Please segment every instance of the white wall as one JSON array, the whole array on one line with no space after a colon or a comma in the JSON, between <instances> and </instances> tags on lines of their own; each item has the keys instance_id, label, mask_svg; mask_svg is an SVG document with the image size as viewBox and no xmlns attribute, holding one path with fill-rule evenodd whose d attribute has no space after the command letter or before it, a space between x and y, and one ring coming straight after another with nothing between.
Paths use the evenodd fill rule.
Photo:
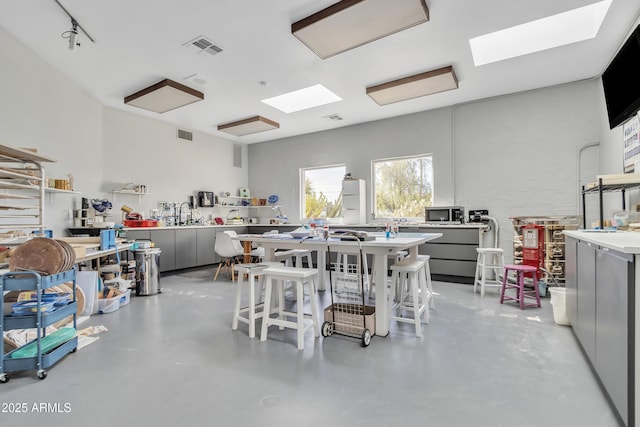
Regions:
<instances>
[{"instance_id":1,"label":"white wall","mask_svg":"<svg viewBox=\"0 0 640 427\"><path fill-rule=\"evenodd\" d=\"M100 188L100 195L113 201L112 189L120 188L126 183L144 184L150 194L142 197L131 195L116 194L115 209L119 212L120 206L125 204L148 216L150 209L158 208L158 201L185 202L198 191L227 191L236 195L239 187L246 187L248 183L247 170L246 147L243 147L243 160L241 168L233 166L233 144L226 140L202 133L194 132L192 143L176 140L176 126L109 108L104 108L103 116L104 130L104 151L102 155L105 166L105 172ZM201 213L208 219L212 216L226 216L226 212L211 208L201 208Z\"/></svg>"},{"instance_id":2,"label":"white wall","mask_svg":"<svg viewBox=\"0 0 640 427\"><path fill-rule=\"evenodd\" d=\"M491 216L498 218L502 231L499 245L505 249L511 245L513 233L510 217L518 216L581 215L579 196L581 183L578 174L578 155L581 147L598 142L599 131L597 81L586 81L461 105L455 109L455 142L456 202L471 209L488 208ZM581 175L593 178L597 171L597 150L583 151Z\"/></svg>"},{"instance_id":3,"label":"white wall","mask_svg":"<svg viewBox=\"0 0 640 427\"><path fill-rule=\"evenodd\" d=\"M0 143L18 147L35 147L44 155L56 159L56 163L45 165L48 177L65 179L70 172L74 178L75 190L83 193L78 195L56 194L47 200L45 216L47 228L53 229L55 237L66 235L66 228L73 224L68 215L69 209L80 207L82 197L114 199L111 191L124 183L131 182L147 185L151 194L140 198L127 195L118 195L110 220L119 221L121 217L120 206L126 204L148 216L151 208L158 208L158 201L187 201L189 196L200 190L237 192L238 188L247 186L247 149L243 147L243 168L233 167L233 144L223 139L196 132L192 143L176 142L176 127L159 121L105 107L5 32L0 30ZM205 217L226 216L226 211L210 208L201 210Z\"/></svg>"},{"instance_id":4,"label":"white wall","mask_svg":"<svg viewBox=\"0 0 640 427\"><path fill-rule=\"evenodd\" d=\"M103 173L102 150L102 106L91 97L2 30L0 30L0 56L2 62L0 68L0 143L18 147L34 147L45 156L56 159L57 163L45 164L47 176L64 180L69 172L73 175L77 191L93 193L100 185ZM79 208L79 197L56 194L45 206L46 227L54 230L54 235L61 236L71 223L68 219L68 210L76 203Z\"/></svg>"},{"instance_id":5,"label":"white wall","mask_svg":"<svg viewBox=\"0 0 640 427\"><path fill-rule=\"evenodd\" d=\"M536 215L579 215L579 199L578 154L584 145L598 141L599 134L597 81L587 81L475 102L452 107L249 146L249 184L252 190L278 194L292 222L299 220L299 167L329 165L344 162L354 177L367 179L368 204L370 204L370 163L373 159L428 153L434 153L435 203L441 205L460 204L469 209L487 208L499 220L502 231L500 246L510 254L512 229L509 217ZM597 149L582 150L581 176L594 176L598 170ZM370 217L370 206L366 214Z\"/></svg>"},{"instance_id":6,"label":"white wall","mask_svg":"<svg viewBox=\"0 0 640 427\"><path fill-rule=\"evenodd\" d=\"M446 108L378 121L264 143L249 145L249 184L252 191L257 194L275 194L279 196L279 202L284 208L291 221L297 223L300 219L300 202L299 169L317 166L345 164L347 172L351 172L354 178L361 178L367 180L367 193L371 192L371 161L375 159L422 154L433 154L435 163L434 172L435 202L439 204L452 204L452 198L451 118L450 109ZM367 218L371 217L370 200L369 196L367 208Z\"/></svg>"},{"instance_id":7,"label":"white wall","mask_svg":"<svg viewBox=\"0 0 640 427\"><path fill-rule=\"evenodd\" d=\"M601 80L599 80L598 94L599 96L599 108L600 120L602 124L600 130L601 147L600 154L600 174L616 174L624 172L623 159L623 124L610 130L608 123L606 105ZM616 212L621 210L622 201L620 193L610 193L605 194L604 213L604 218L609 218ZM640 204L640 190L636 189L627 191L627 209ZM640 18L632 26L631 30L635 29L640 23ZM599 214L592 216L592 220L597 220ZM594 200L593 204L597 204L597 200ZM614 53L611 54L613 59Z\"/></svg>"}]
</instances>

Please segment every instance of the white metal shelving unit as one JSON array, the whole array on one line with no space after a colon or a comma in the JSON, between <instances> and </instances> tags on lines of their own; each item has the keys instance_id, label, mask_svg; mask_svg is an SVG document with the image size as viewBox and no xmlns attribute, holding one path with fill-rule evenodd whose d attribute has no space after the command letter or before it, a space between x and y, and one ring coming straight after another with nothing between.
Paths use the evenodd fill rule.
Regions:
<instances>
[{"instance_id":1,"label":"white metal shelving unit","mask_svg":"<svg viewBox=\"0 0 640 427\"><path fill-rule=\"evenodd\" d=\"M12 147L0 144L0 231L9 229L16 230L39 230L40 234L44 236L45 204L45 192L47 191L45 183L45 170L41 163L50 162L55 162L55 160L26 149Z\"/></svg>"}]
</instances>

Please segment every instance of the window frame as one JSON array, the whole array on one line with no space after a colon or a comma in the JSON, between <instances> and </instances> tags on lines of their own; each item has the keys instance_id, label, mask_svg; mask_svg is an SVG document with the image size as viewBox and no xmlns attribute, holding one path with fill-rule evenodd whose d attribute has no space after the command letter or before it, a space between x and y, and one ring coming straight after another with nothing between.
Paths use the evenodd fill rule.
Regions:
<instances>
[{"instance_id":1,"label":"window frame","mask_svg":"<svg viewBox=\"0 0 640 427\"><path fill-rule=\"evenodd\" d=\"M344 172L340 181L341 184L345 173L346 175L347 165L344 163L338 163L336 164L326 165L306 167L299 169L299 178L300 200L300 218L301 222L313 219L315 218L308 218L305 216L306 206L305 177L305 172L308 171L326 169L337 168L344 167ZM334 217L330 217L326 220L330 221Z\"/></svg>"},{"instance_id":2,"label":"window frame","mask_svg":"<svg viewBox=\"0 0 640 427\"><path fill-rule=\"evenodd\" d=\"M435 198L435 188L434 157L433 153L424 153L422 154L411 155L405 156L391 157L371 160L371 204L370 208L371 216L374 221L378 220L387 219L391 220L400 218L404 218L410 221L424 221L424 215L417 217L388 217L378 216L376 208L377 203L376 186L376 174L375 163L403 160L430 158L431 162L431 168L432 172L431 177L431 207Z\"/></svg>"}]
</instances>

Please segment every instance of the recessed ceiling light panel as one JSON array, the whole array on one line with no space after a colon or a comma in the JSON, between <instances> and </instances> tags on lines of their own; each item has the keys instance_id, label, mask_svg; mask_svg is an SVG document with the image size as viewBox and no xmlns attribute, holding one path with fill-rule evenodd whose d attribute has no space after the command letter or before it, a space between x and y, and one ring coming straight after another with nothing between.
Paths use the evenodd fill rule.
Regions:
<instances>
[{"instance_id":1,"label":"recessed ceiling light panel","mask_svg":"<svg viewBox=\"0 0 640 427\"><path fill-rule=\"evenodd\" d=\"M250 118L229 123L218 125L218 130L227 133L237 136L243 136L251 134L279 128L279 123L260 116L255 116Z\"/></svg>"},{"instance_id":2,"label":"recessed ceiling light panel","mask_svg":"<svg viewBox=\"0 0 640 427\"><path fill-rule=\"evenodd\" d=\"M474 62L476 66L482 65L528 54L594 38L597 34L611 4L613 0L604 0L593 4L502 30L477 37L469 40Z\"/></svg>"},{"instance_id":3,"label":"recessed ceiling light panel","mask_svg":"<svg viewBox=\"0 0 640 427\"><path fill-rule=\"evenodd\" d=\"M301 41L321 58L324 59L400 31L429 20L429 12L424 0L342 0L318 12L292 24L291 28L292 34Z\"/></svg>"},{"instance_id":4,"label":"recessed ceiling light panel","mask_svg":"<svg viewBox=\"0 0 640 427\"><path fill-rule=\"evenodd\" d=\"M299 111L335 102L343 100L339 96L329 90L319 83L315 85L274 97L262 100L262 102L286 113L290 113Z\"/></svg>"},{"instance_id":5,"label":"recessed ceiling light panel","mask_svg":"<svg viewBox=\"0 0 640 427\"><path fill-rule=\"evenodd\" d=\"M193 103L204 99L204 94L172 80L166 79L124 98L124 103L158 113L162 113Z\"/></svg>"},{"instance_id":6,"label":"recessed ceiling light panel","mask_svg":"<svg viewBox=\"0 0 640 427\"><path fill-rule=\"evenodd\" d=\"M406 77L396 80L373 86L367 88L366 92L374 101L380 105L385 105L406 100L437 93L458 88L458 81L451 65L438 69Z\"/></svg>"}]
</instances>

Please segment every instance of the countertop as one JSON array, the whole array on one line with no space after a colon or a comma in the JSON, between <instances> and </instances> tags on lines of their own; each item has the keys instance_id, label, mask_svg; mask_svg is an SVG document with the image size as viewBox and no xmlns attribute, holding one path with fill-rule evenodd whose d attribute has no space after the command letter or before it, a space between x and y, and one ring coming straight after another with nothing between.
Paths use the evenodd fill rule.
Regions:
<instances>
[{"instance_id":1,"label":"countertop","mask_svg":"<svg viewBox=\"0 0 640 427\"><path fill-rule=\"evenodd\" d=\"M411 223L413 222L403 223L402 222L398 224L400 228L405 228L409 227L414 228L454 228L458 229L463 228L475 228L473 229L487 228L489 225L482 223L474 223L454 224L432 223ZM364 227L384 228L387 223L380 223L378 224L352 225L342 225L332 226L335 228Z\"/></svg>"},{"instance_id":2,"label":"countertop","mask_svg":"<svg viewBox=\"0 0 640 427\"><path fill-rule=\"evenodd\" d=\"M568 236L615 250L629 254L640 254L640 232L618 231L614 232L598 231L582 231L566 230L562 232Z\"/></svg>"},{"instance_id":3,"label":"countertop","mask_svg":"<svg viewBox=\"0 0 640 427\"><path fill-rule=\"evenodd\" d=\"M196 225L174 226L148 227L125 227L124 230L151 230L201 228L218 228L241 227L262 227L276 229L280 227L284 227L288 228L295 227L302 227L302 224L227 224L223 225ZM479 223L451 224L425 223L399 223L400 228L446 228L481 229L488 228L487 224ZM385 225L384 223L374 224L350 225L342 224L331 224L329 228L336 229L365 228L384 229Z\"/></svg>"}]
</instances>

